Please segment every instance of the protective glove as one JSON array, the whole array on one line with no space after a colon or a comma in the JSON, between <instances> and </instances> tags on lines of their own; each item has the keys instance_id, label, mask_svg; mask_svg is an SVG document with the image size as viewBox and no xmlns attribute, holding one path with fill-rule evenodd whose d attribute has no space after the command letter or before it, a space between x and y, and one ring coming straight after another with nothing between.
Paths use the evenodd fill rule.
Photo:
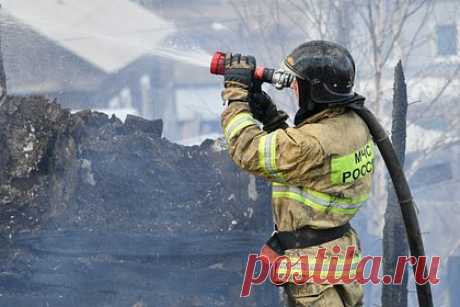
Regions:
<instances>
[{"instance_id":1,"label":"protective glove","mask_svg":"<svg viewBox=\"0 0 460 307\"><path fill-rule=\"evenodd\" d=\"M272 101L269 95L265 91L261 91L252 94L249 101L249 105L254 118L261 122L264 130L270 132L280 128L284 129L288 127L287 123L285 122L288 118L288 115L284 111L278 110L276 106Z\"/></svg>"},{"instance_id":2,"label":"protective glove","mask_svg":"<svg viewBox=\"0 0 460 307\"><path fill-rule=\"evenodd\" d=\"M229 104L234 101L242 101L249 102L252 92L254 83L253 78L254 72L256 65L256 59L252 56L242 56L239 54L235 54L227 53L225 60L224 89L222 93L222 98Z\"/></svg>"},{"instance_id":3,"label":"protective glove","mask_svg":"<svg viewBox=\"0 0 460 307\"><path fill-rule=\"evenodd\" d=\"M285 112L277 110L276 106L268 95L261 88L262 82L254 79L253 77L256 66L256 59L252 56L242 56L238 54L227 53L225 60L224 89L222 93L223 100L229 104L234 101L243 101L249 103L251 111L256 119L263 123L265 131L273 131L279 128L286 128L289 126L285 122L288 116Z\"/></svg>"}]
</instances>

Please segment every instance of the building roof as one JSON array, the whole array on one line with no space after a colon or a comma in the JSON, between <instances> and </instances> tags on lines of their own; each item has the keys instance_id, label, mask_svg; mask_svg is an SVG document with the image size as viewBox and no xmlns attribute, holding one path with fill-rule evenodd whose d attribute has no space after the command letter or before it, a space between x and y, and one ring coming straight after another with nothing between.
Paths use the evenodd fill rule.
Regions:
<instances>
[{"instance_id":1,"label":"building roof","mask_svg":"<svg viewBox=\"0 0 460 307\"><path fill-rule=\"evenodd\" d=\"M128 0L36 0L32 1L24 0L2 0L2 9L9 15L69 51L107 73L113 73L143 55L148 54L171 58L179 61L200 66L207 65L209 55L198 49L191 52L176 50L165 43L165 39L177 30L174 25L151 12Z\"/></svg>"}]
</instances>

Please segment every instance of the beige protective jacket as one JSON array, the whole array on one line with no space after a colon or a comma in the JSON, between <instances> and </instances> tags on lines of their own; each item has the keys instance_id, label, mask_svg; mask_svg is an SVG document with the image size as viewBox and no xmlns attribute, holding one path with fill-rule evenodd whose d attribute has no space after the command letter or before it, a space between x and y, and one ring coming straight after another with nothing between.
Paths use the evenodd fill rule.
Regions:
<instances>
[{"instance_id":1,"label":"beige protective jacket","mask_svg":"<svg viewBox=\"0 0 460 307\"><path fill-rule=\"evenodd\" d=\"M329 228L343 225L352 218L367 199L371 188L371 174L373 170L373 144L367 126L358 115L351 111L341 107L327 109L309 118L297 127L278 130L268 133L261 130L251 115L248 104L244 102L234 102L222 113L222 124L230 155L237 165L253 174L264 177L273 183L272 205L275 223L280 231L292 231L308 225L313 228Z\"/></svg>"}]
</instances>

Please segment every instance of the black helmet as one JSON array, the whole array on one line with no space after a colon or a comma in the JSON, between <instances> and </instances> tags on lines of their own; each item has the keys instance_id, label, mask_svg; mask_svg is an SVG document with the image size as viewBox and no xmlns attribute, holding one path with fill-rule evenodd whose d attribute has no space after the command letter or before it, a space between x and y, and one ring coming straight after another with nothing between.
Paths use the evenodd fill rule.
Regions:
<instances>
[{"instance_id":1,"label":"black helmet","mask_svg":"<svg viewBox=\"0 0 460 307\"><path fill-rule=\"evenodd\" d=\"M355 75L355 64L353 58L347 49L335 43L321 40L307 42L294 49L290 55L285 59L284 64L286 70L296 76L299 84L299 105L308 109L313 109L312 104L325 104L329 105L338 104L345 104L355 99L355 94L353 90Z\"/></svg>"}]
</instances>

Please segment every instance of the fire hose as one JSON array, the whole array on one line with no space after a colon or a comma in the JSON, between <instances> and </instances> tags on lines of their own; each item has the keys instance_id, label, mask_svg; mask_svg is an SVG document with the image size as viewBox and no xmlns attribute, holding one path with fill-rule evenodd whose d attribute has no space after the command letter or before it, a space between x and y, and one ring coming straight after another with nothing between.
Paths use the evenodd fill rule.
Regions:
<instances>
[{"instance_id":1,"label":"fire hose","mask_svg":"<svg viewBox=\"0 0 460 307\"><path fill-rule=\"evenodd\" d=\"M390 140L384 129L371 111L366 108L363 104L356 103L352 103L345 106L355 111L361 117L368 127L374 142L377 146L390 175L399 203L408 239L411 255L419 259L419 257L425 256L423 241L420 228L415 209L415 204L406 177ZM256 67L254 74L254 78L261 81L273 84L278 89L288 88L295 77L284 71L261 67ZM417 296L420 307L433 307L433 301L430 283L416 284ZM210 73L221 75L225 74L225 54L221 52L216 52L212 58L210 68ZM416 264L412 265L414 276L416 273ZM426 263L424 269L424 275L427 272Z\"/></svg>"}]
</instances>

